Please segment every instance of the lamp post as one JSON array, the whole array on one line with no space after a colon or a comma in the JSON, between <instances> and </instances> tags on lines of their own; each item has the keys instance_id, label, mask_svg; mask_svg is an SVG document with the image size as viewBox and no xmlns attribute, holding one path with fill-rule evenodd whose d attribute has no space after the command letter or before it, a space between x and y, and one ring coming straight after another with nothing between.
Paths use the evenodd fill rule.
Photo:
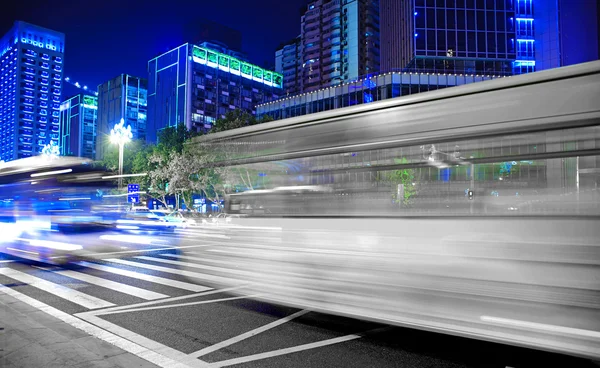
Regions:
<instances>
[{"instance_id":1,"label":"lamp post","mask_svg":"<svg viewBox=\"0 0 600 368\"><path fill-rule=\"evenodd\" d=\"M111 131L111 139L110 137L112 143L118 144L119 148L119 174L118 183L119 189L122 188L123 162L123 155L124 145L130 141L133 136L131 131L131 127L129 124L126 128L124 125L125 123L123 118L121 118L120 123L116 124Z\"/></svg>"}]
</instances>

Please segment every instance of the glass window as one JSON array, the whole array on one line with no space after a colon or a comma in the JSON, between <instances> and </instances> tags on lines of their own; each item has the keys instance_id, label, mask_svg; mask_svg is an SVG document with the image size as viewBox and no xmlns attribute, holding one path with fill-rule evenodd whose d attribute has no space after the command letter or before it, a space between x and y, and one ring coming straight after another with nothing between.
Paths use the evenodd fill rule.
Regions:
<instances>
[{"instance_id":1,"label":"glass window","mask_svg":"<svg viewBox=\"0 0 600 368\"><path fill-rule=\"evenodd\" d=\"M485 32L477 32L477 49L478 53L485 53L486 51L486 36ZM481 57L485 57L485 55L483 56L479 56Z\"/></svg>"},{"instance_id":2,"label":"glass window","mask_svg":"<svg viewBox=\"0 0 600 368\"><path fill-rule=\"evenodd\" d=\"M505 18L506 16L504 12L497 12L496 15L496 26L498 31L505 31L506 27L505 26Z\"/></svg>"},{"instance_id":3,"label":"glass window","mask_svg":"<svg viewBox=\"0 0 600 368\"><path fill-rule=\"evenodd\" d=\"M456 1L454 0L446 0L446 7L449 8L455 8L456 4Z\"/></svg>"},{"instance_id":4,"label":"glass window","mask_svg":"<svg viewBox=\"0 0 600 368\"><path fill-rule=\"evenodd\" d=\"M437 9L437 22L436 24L438 29L442 28L446 28L445 15L445 11Z\"/></svg>"},{"instance_id":5,"label":"glass window","mask_svg":"<svg viewBox=\"0 0 600 368\"><path fill-rule=\"evenodd\" d=\"M436 42L435 31L431 30L428 30L427 33L427 49L428 51L432 51L436 50Z\"/></svg>"},{"instance_id":6,"label":"glass window","mask_svg":"<svg viewBox=\"0 0 600 368\"><path fill-rule=\"evenodd\" d=\"M478 31L482 31L485 30L485 11L477 11L477 29Z\"/></svg>"},{"instance_id":7,"label":"glass window","mask_svg":"<svg viewBox=\"0 0 600 368\"><path fill-rule=\"evenodd\" d=\"M456 20L457 26L455 27L459 30L460 30L466 29L466 24L465 11L463 10L457 10L456 13Z\"/></svg>"},{"instance_id":8,"label":"glass window","mask_svg":"<svg viewBox=\"0 0 600 368\"><path fill-rule=\"evenodd\" d=\"M435 28L435 10L433 9L426 9L426 27L429 28Z\"/></svg>"},{"instance_id":9,"label":"glass window","mask_svg":"<svg viewBox=\"0 0 600 368\"><path fill-rule=\"evenodd\" d=\"M415 16L416 26L418 28L424 28L425 26L425 13L424 8L417 8L416 11L417 15Z\"/></svg>"},{"instance_id":10,"label":"glass window","mask_svg":"<svg viewBox=\"0 0 600 368\"><path fill-rule=\"evenodd\" d=\"M437 31L437 49L443 51L449 49L447 48L451 48L450 41L447 46L446 43L446 32L444 31Z\"/></svg>"},{"instance_id":11,"label":"glass window","mask_svg":"<svg viewBox=\"0 0 600 368\"><path fill-rule=\"evenodd\" d=\"M467 13L467 29L470 30L476 30L475 24L476 22L476 15L474 10L468 10Z\"/></svg>"},{"instance_id":12,"label":"glass window","mask_svg":"<svg viewBox=\"0 0 600 368\"><path fill-rule=\"evenodd\" d=\"M491 31L497 30L496 29L494 12L490 11L486 12L486 30Z\"/></svg>"},{"instance_id":13,"label":"glass window","mask_svg":"<svg viewBox=\"0 0 600 368\"><path fill-rule=\"evenodd\" d=\"M456 29L455 12L454 10L447 10L446 13L446 22L447 28L452 29Z\"/></svg>"}]
</instances>

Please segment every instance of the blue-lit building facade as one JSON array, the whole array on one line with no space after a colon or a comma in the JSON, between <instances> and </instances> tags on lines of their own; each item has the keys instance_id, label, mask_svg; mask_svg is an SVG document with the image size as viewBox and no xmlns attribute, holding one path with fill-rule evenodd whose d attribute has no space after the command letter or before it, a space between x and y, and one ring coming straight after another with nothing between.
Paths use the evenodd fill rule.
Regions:
<instances>
[{"instance_id":1,"label":"blue-lit building facade","mask_svg":"<svg viewBox=\"0 0 600 368\"><path fill-rule=\"evenodd\" d=\"M381 71L403 70L416 72L483 73L506 75L526 73L584 62L598 59L598 1L580 0L381 0L380 7L382 29L381 36Z\"/></svg>"},{"instance_id":2,"label":"blue-lit building facade","mask_svg":"<svg viewBox=\"0 0 600 368\"><path fill-rule=\"evenodd\" d=\"M18 21L8 33L3 36L0 43L0 160L8 161L38 155L45 145L52 143L59 144L60 110L65 40L64 34L38 26Z\"/></svg>"},{"instance_id":3,"label":"blue-lit building facade","mask_svg":"<svg viewBox=\"0 0 600 368\"><path fill-rule=\"evenodd\" d=\"M125 126L130 125L134 140L146 140L149 134L147 125L148 103L148 88L146 79L125 74L122 74L98 86L98 119L96 143L96 159L100 161L111 146L110 139L110 130L124 118Z\"/></svg>"},{"instance_id":4,"label":"blue-lit building facade","mask_svg":"<svg viewBox=\"0 0 600 368\"><path fill-rule=\"evenodd\" d=\"M525 15L530 10L520 5L532 0L381 0L380 8L382 29L381 52L382 71L402 70L416 72L485 74L510 75L514 73L513 65L520 55L516 35L515 20L517 8ZM523 39L530 37L523 34Z\"/></svg>"},{"instance_id":5,"label":"blue-lit building facade","mask_svg":"<svg viewBox=\"0 0 600 368\"><path fill-rule=\"evenodd\" d=\"M82 93L74 96L64 101L60 107L61 120L60 133L60 152L62 156L70 156L85 157L91 159L95 159L96 155L96 135L98 115L98 97Z\"/></svg>"},{"instance_id":6,"label":"blue-lit building facade","mask_svg":"<svg viewBox=\"0 0 600 368\"><path fill-rule=\"evenodd\" d=\"M211 129L216 120L234 109L241 109L254 114L256 105L277 99L282 93L283 75L264 69L233 56L234 54L186 43L168 52L150 60L148 64L148 128L147 141L156 143L158 134L164 128L184 123L189 130L204 131Z\"/></svg>"},{"instance_id":7,"label":"blue-lit building facade","mask_svg":"<svg viewBox=\"0 0 600 368\"><path fill-rule=\"evenodd\" d=\"M389 72L370 77L366 77L355 81L332 87L281 99L263 104L257 106L256 113L257 117L269 116L276 120L288 118L361 104L424 92L499 78L501 75L470 75L427 73L397 72Z\"/></svg>"}]
</instances>

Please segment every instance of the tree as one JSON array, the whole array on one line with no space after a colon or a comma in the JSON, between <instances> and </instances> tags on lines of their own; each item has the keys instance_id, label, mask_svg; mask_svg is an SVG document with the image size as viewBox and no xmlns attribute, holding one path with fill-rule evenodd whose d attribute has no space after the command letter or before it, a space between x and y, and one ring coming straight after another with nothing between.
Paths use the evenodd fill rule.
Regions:
<instances>
[{"instance_id":1,"label":"tree","mask_svg":"<svg viewBox=\"0 0 600 368\"><path fill-rule=\"evenodd\" d=\"M385 181L391 184L392 188L392 197L395 203L400 203L406 206L410 205L412 202L416 193L416 188L414 184L415 180L415 169L397 169L399 170L394 170L383 173L382 178ZM410 163L405 157L401 159L394 159L395 164L400 165ZM403 190L401 198L398 196L398 185L402 185Z\"/></svg>"},{"instance_id":2,"label":"tree","mask_svg":"<svg viewBox=\"0 0 600 368\"><path fill-rule=\"evenodd\" d=\"M264 123L273 120L270 116L266 116L260 119L258 119L244 110L238 109L231 111L227 112L224 118L218 118L210 132L211 133L221 132L253 125Z\"/></svg>"}]
</instances>

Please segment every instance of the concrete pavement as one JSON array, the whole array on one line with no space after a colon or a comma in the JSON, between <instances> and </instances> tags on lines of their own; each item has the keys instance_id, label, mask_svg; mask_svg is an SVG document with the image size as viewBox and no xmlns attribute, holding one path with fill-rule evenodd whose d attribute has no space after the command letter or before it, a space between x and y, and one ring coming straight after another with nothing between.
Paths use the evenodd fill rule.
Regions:
<instances>
[{"instance_id":1,"label":"concrete pavement","mask_svg":"<svg viewBox=\"0 0 600 368\"><path fill-rule=\"evenodd\" d=\"M157 366L98 338L92 336L54 317L6 294L0 292L0 366L6 368L50 368L54 367L69 368L126 368L153 368Z\"/></svg>"}]
</instances>

